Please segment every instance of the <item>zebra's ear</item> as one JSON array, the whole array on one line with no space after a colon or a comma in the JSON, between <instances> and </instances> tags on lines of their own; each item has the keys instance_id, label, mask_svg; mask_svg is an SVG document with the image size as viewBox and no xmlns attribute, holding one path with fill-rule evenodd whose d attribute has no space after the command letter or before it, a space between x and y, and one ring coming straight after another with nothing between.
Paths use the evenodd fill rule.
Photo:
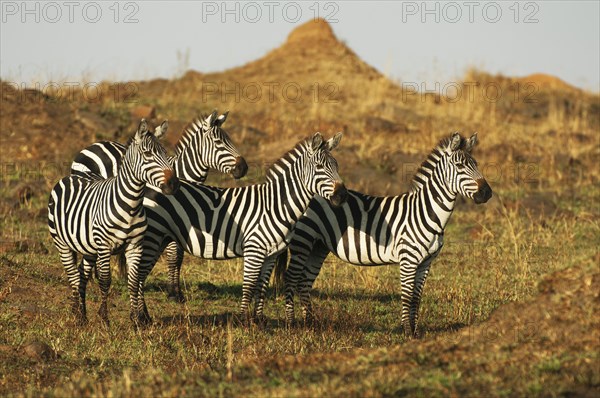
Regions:
<instances>
[{"instance_id":1,"label":"zebra's ear","mask_svg":"<svg viewBox=\"0 0 600 398\"><path fill-rule=\"evenodd\" d=\"M209 127L210 127L214 126L217 119L217 114L218 116L217 110L214 110L205 120L206 125Z\"/></svg>"},{"instance_id":2,"label":"zebra's ear","mask_svg":"<svg viewBox=\"0 0 600 398\"><path fill-rule=\"evenodd\" d=\"M471 152L473 148L478 142L477 132L475 132L469 139L465 141L464 147L464 151L471 153L469 152Z\"/></svg>"},{"instance_id":3,"label":"zebra's ear","mask_svg":"<svg viewBox=\"0 0 600 398\"><path fill-rule=\"evenodd\" d=\"M148 127L147 123L145 119L141 119L141 121L136 132L134 136L134 141L139 142L148 131Z\"/></svg>"},{"instance_id":4,"label":"zebra's ear","mask_svg":"<svg viewBox=\"0 0 600 398\"><path fill-rule=\"evenodd\" d=\"M167 132L168 128L168 120L164 120L161 124L161 125L156 128L154 132L154 134L156 138L160 138L164 136Z\"/></svg>"},{"instance_id":5,"label":"zebra's ear","mask_svg":"<svg viewBox=\"0 0 600 398\"><path fill-rule=\"evenodd\" d=\"M453 152L459 149L461 145L462 139L459 133L460 132L455 132L451 137L448 146L448 151Z\"/></svg>"},{"instance_id":6,"label":"zebra's ear","mask_svg":"<svg viewBox=\"0 0 600 398\"><path fill-rule=\"evenodd\" d=\"M226 121L229 111L226 111L225 113L217 117L216 122L215 120L215 125L219 127Z\"/></svg>"},{"instance_id":7,"label":"zebra's ear","mask_svg":"<svg viewBox=\"0 0 600 398\"><path fill-rule=\"evenodd\" d=\"M315 151L319 149L323 144L323 138L320 132L316 132L312 138L311 145L312 150Z\"/></svg>"},{"instance_id":8,"label":"zebra's ear","mask_svg":"<svg viewBox=\"0 0 600 398\"><path fill-rule=\"evenodd\" d=\"M342 136L342 132L338 132L335 136L328 140L327 143L327 149L330 151L334 150L339 144L341 140Z\"/></svg>"}]
</instances>

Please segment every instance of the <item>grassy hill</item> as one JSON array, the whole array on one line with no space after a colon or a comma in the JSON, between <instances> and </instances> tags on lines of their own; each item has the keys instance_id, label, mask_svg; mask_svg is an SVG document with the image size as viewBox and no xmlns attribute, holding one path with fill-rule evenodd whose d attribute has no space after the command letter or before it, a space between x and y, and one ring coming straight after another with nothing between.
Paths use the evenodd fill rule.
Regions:
<instances>
[{"instance_id":1,"label":"grassy hill","mask_svg":"<svg viewBox=\"0 0 600 398\"><path fill-rule=\"evenodd\" d=\"M598 297L600 229L600 96L570 86L555 77L541 74L524 77L495 76L479 70L469 70L460 81L440 84L441 95L414 92L414 82L392 81L362 60L338 38L327 23L319 19L296 28L279 48L248 64L218 73L189 71L179 78L132 82L82 82L73 92L63 83L40 91L19 89L15 82L1 81L0 137L2 161L0 240L0 395L168 395L377 396L400 395L598 395L600 384ZM101 138L125 141L143 115L155 124L168 117L171 126L167 146L173 148L184 125L200 113L215 109L231 111L225 127L250 164L250 173L239 185L262 181L265 164L274 161L301 138L320 130L327 135L345 132L337 157L348 187L374 194L399 194L407 189L414 171L439 139L458 129L466 135L478 130L481 141L474 154L495 195L482 207L460 200L446 233L446 246L434 264L423 295L422 312L423 337L407 341L399 329L399 277L396 267L369 269L349 267L330 256L317 283L315 297L318 320L314 326L284 327L283 298L272 295L267 304L267 325L244 328L231 320L241 297L241 261L208 261L187 257L182 268L188 302L183 306L165 300L166 271L159 264L148 280L147 295L156 323L146 330L133 330L128 319L127 288L122 280L113 283L110 331L103 329L93 315L88 326L77 329L66 308L67 282L46 228L47 194L58 179L65 175L76 152ZM237 183L214 172L208 182L225 187ZM98 305L98 288L91 284L88 305L91 314Z\"/></svg>"}]
</instances>

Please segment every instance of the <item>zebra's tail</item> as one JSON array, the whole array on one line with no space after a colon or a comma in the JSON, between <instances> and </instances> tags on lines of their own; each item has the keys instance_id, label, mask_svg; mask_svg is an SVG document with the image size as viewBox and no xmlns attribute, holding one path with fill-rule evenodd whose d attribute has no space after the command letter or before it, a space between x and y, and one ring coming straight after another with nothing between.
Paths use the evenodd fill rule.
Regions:
<instances>
[{"instance_id":1,"label":"zebra's tail","mask_svg":"<svg viewBox=\"0 0 600 398\"><path fill-rule=\"evenodd\" d=\"M127 279L128 272L126 259L125 252L126 251L123 251L117 254L117 274L120 279Z\"/></svg>"},{"instance_id":2,"label":"zebra's tail","mask_svg":"<svg viewBox=\"0 0 600 398\"><path fill-rule=\"evenodd\" d=\"M274 276L274 285L275 291L279 294L283 294L285 286L285 281L284 276L287 269L288 257L288 249L286 249L280 253L277 258L273 272Z\"/></svg>"}]
</instances>

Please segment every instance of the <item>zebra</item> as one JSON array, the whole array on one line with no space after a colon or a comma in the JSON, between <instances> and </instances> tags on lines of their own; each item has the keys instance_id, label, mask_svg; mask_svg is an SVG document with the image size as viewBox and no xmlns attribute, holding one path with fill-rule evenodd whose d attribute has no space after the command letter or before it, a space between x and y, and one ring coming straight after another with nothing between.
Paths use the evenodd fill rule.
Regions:
<instances>
[{"instance_id":1,"label":"zebra","mask_svg":"<svg viewBox=\"0 0 600 398\"><path fill-rule=\"evenodd\" d=\"M247 171L247 166L246 162L237 149L222 126L226 120L229 112L219 115L216 110L209 115L202 116L194 120L185 127L183 134L176 147L176 154L168 158L176 174L179 178L202 183L206 181L210 169L216 169L225 174L231 174L237 179L244 177ZM119 143L111 141L102 141L91 145L78 153L71 166L71 174L87 177L91 174L103 178L115 176L125 151L125 146ZM165 119L157 129L158 133L166 133L169 123Z\"/></svg>"},{"instance_id":2,"label":"zebra","mask_svg":"<svg viewBox=\"0 0 600 398\"><path fill-rule=\"evenodd\" d=\"M109 262L111 253L123 251L129 267L135 267L141 256L141 243L147 225L145 212L142 204L144 191L147 183L157 187L165 194L170 195L176 192L179 186L179 181L168 161L164 147L157 140L165 132L159 129L153 133L148 131L147 123L143 118L137 130L128 144L120 166L115 177L104 179L90 178L74 175L65 177L56 184L50 194L48 208L48 226L55 246L58 251L72 290L73 311L79 324L87 322L85 298L86 294L86 285L92 269L96 265L102 298L99 314L104 324L109 325L107 301L111 280ZM83 255L82 265L78 268L76 262L77 252Z\"/></svg>"},{"instance_id":3,"label":"zebra","mask_svg":"<svg viewBox=\"0 0 600 398\"><path fill-rule=\"evenodd\" d=\"M187 252L198 257L214 259L227 259L244 257L243 291L240 312L241 316L249 316L248 308L252 297L264 296L267 283L260 282L265 288L258 292L259 280L268 281L276 254L285 248L289 242L289 234L295 222L305 211L312 197L317 194L330 201L335 207L345 201L346 189L339 175L337 162L330 152L339 145L343 133L337 134L326 142L320 133L316 133L313 137L302 141L269 168L265 183L235 188L217 188L184 181L176 195L167 197L152 187L143 199L149 223L143 244L142 262L130 268L128 274L133 316L138 323L151 323L143 295L143 287L145 280L155 263L162 247L170 241L174 241Z\"/></svg>"},{"instance_id":4,"label":"zebra","mask_svg":"<svg viewBox=\"0 0 600 398\"><path fill-rule=\"evenodd\" d=\"M203 183L207 180L209 169L216 169L225 174L231 174L236 180L246 176L248 165L237 149L222 126L226 120L229 112L219 115L216 110L209 115L204 115L188 124L184 130L183 136L176 147L176 155L169 157L169 161L178 177L194 182ZM107 178L115 175L125 152L125 146L116 142L104 141L91 145L80 152L76 157L71 166L71 174ZM183 303L184 299L180 286L180 273L184 250L174 242L166 246L165 253L168 268L169 280L167 292L169 299ZM169 128L166 120L156 129L165 132ZM121 274L126 276L126 271L121 268Z\"/></svg>"},{"instance_id":5,"label":"zebra","mask_svg":"<svg viewBox=\"0 0 600 398\"><path fill-rule=\"evenodd\" d=\"M487 202L492 195L492 190L478 169L476 160L470 154L477 141L477 133L465 140L457 132L440 142L423 163L414 177L412 190L399 196L377 197L350 190L345 205L335 208L317 196L311 202L307 211L297 222L289 247L290 262L286 272L287 250L279 257L274 274L281 276L285 272L286 321L291 324L294 318L294 294L298 293L303 309L303 315L308 322L312 320L312 307L310 299L310 291L328 253L332 253L342 260L358 266L376 266L394 264L400 265L402 310L401 321L405 333L410 336L417 335L418 312L423 288L431 263L439 254L443 245L444 230L454 209L457 196L462 195L478 204Z\"/></svg>"}]
</instances>

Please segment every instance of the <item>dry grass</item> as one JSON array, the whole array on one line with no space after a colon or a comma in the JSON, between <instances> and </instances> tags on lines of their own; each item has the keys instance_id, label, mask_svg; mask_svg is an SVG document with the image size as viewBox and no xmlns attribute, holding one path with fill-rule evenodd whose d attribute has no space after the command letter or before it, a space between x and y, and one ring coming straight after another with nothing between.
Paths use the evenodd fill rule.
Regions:
<instances>
[{"instance_id":1,"label":"dry grass","mask_svg":"<svg viewBox=\"0 0 600 398\"><path fill-rule=\"evenodd\" d=\"M600 142L599 97L538 76L518 80L471 70L460 84L467 88L474 81L474 99L411 95L366 65L323 27L301 32L264 58L237 69L210 75L189 72L178 79L103 86L105 95L93 102L79 95L68 101L44 96L25 97L3 86L1 127L2 153L0 244L0 395L98 396L197 395L375 396L390 395L590 395L599 393L598 274L600 235ZM77 328L66 308L67 283L46 229L46 198L51 187L67 170L74 153L97 139L124 139L136 122L129 113L141 103L156 107L157 121L167 117L176 131L201 111L231 109L228 131L252 166L243 184L262 180L261 168L303 137L317 130L330 134L343 129L345 136L337 156L348 187L376 194L399 194L408 188L412 173L439 139L454 130L479 132L481 143L474 153L495 194L484 207L461 201L449 225L443 252L434 264L424 292L422 308L423 338L407 342L399 329L399 279L396 267L356 268L329 258L317 283L314 297L318 320L314 327L285 328L282 298L270 296L266 326L241 327L231 320L241 297L241 261L217 262L186 257L183 272L187 304L181 305L165 301L166 269L160 263L149 278L147 298L156 323L146 330L134 330L129 323L126 288L121 280L113 283L110 331L103 329L93 315L89 326ZM296 83L309 93L316 81L321 91L294 103L276 91L273 102L265 95L258 101L223 99L220 92L207 95L207 83L235 84ZM482 100L481 92L490 83L502 88L503 95L496 101ZM90 285L90 314L98 307L98 288ZM518 101L529 93L527 83L538 84L534 102ZM232 185L230 180L214 173L208 182L217 185ZM132 103L125 99L128 87L136 88ZM175 133L168 139L171 147L178 137ZM116 97L108 89L121 86ZM333 95L324 85L334 83ZM313 58L314 66L299 62Z\"/></svg>"}]
</instances>

